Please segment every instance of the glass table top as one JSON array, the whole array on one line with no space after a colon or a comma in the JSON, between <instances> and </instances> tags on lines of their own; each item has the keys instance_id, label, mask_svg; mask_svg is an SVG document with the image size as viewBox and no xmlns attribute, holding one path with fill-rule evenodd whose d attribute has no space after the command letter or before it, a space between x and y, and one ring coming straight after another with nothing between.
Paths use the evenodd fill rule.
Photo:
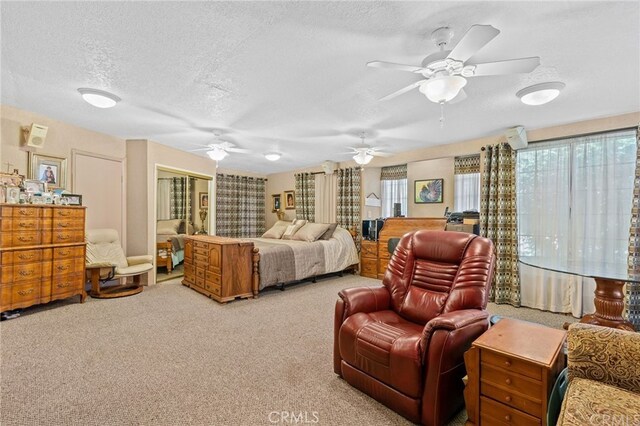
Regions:
<instances>
[{"instance_id":1,"label":"glass table top","mask_svg":"<svg viewBox=\"0 0 640 426\"><path fill-rule=\"evenodd\" d=\"M526 265L551 271L587 277L613 280L629 282L640 282L640 272L632 273L628 272L626 263L604 263L582 262L573 262L563 261L556 258L540 257L520 257L519 261Z\"/></svg>"}]
</instances>

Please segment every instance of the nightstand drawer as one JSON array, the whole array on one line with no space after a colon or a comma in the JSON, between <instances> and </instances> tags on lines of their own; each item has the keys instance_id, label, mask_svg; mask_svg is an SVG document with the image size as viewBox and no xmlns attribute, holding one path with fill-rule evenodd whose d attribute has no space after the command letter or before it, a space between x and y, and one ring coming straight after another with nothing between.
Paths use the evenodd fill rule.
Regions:
<instances>
[{"instance_id":1,"label":"nightstand drawer","mask_svg":"<svg viewBox=\"0 0 640 426\"><path fill-rule=\"evenodd\" d=\"M494 425L501 424L521 426L538 426L542 424L540 419L534 417L509 407L485 397L481 397L480 402L481 424Z\"/></svg>"},{"instance_id":2,"label":"nightstand drawer","mask_svg":"<svg viewBox=\"0 0 640 426\"><path fill-rule=\"evenodd\" d=\"M362 241L361 246L361 256L364 257L377 258L377 242L366 241Z\"/></svg>"},{"instance_id":3,"label":"nightstand drawer","mask_svg":"<svg viewBox=\"0 0 640 426\"><path fill-rule=\"evenodd\" d=\"M542 380L542 368L529 362L490 351L482 351L481 356L481 362L509 371L515 372L537 380Z\"/></svg>"},{"instance_id":4,"label":"nightstand drawer","mask_svg":"<svg viewBox=\"0 0 640 426\"><path fill-rule=\"evenodd\" d=\"M377 259L368 259L365 258L361 259L361 274L364 276L376 276L377 268Z\"/></svg>"},{"instance_id":5,"label":"nightstand drawer","mask_svg":"<svg viewBox=\"0 0 640 426\"><path fill-rule=\"evenodd\" d=\"M540 418L544 415L546 416L542 409L542 404L540 400L532 397L525 397L517 393L504 390L490 384L483 382L481 384L481 395L487 396L508 406L513 407L532 415Z\"/></svg>"},{"instance_id":6,"label":"nightstand drawer","mask_svg":"<svg viewBox=\"0 0 640 426\"><path fill-rule=\"evenodd\" d=\"M482 370L480 379L481 383L486 383L511 392L515 391L523 395L530 396L536 398L542 395L542 387L541 382L513 373L482 363L481 364L481 368Z\"/></svg>"}]
</instances>

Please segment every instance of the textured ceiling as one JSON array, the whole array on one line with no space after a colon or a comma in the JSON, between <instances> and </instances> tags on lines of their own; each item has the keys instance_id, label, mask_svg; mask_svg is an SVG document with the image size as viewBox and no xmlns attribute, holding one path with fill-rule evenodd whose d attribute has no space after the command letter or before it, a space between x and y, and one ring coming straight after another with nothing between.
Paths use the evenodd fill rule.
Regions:
<instances>
[{"instance_id":1,"label":"textured ceiling","mask_svg":"<svg viewBox=\"0 0 640 426\"><path fill-rule=\"evenodd\" d=\"M366 142L393 153L495 134L515 125L537 128L640 110L640 2L448 2L1 2L1 102L122 138L143 138L187 150L213 142L212 129L221 129L224 138L252 152L248 154L232 154L220 163L225 168L270 173L318 164L325 160L344 161L350 159L346 147L358 143L357 133L365 129L371 137ZM411 73L365 67L367 61L378 60L418 65L425 56L438 50L428 37L435 28L446 25L454 29L454 45L472 24L491 24L502 33L471 59L479 62L540 55L542 64L533 74L470 78L465 101L445 107L445 126L439 128L440 109L416 90L384 103L376 100L421 78ZM566 88L555 102L540 107L524 106L514 94L527 85L554 80L566 82ZM82 101L76 90L80 87L101 88L122 97L122 102L110 110L98 110ZM282 160L272 164L261 155L270 150L284 153Z\"/></svg>"}]
</instances>

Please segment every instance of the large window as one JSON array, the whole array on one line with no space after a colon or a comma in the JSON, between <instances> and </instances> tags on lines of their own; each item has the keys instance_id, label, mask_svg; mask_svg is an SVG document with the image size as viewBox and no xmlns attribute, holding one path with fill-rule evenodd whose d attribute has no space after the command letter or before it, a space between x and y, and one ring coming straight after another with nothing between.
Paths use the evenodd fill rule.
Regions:
<instances>
[{"instance_id":1,"label":"large window","mask_svg":"<svg viewBox=\"0 0 640 426\"><path fill-rule=\"evenodd\" d=\"M394 217L394 205L399 202L401 209L400 213L403 217L407 215L407 166L405 165L387 167L383 167L381 171L381 201L382 217Z\"/></svg>"},{"instance_id":2,"label":"large window","mask_svg":"<svg viewBox=\"0 0 640 426\"><path fill-rule=\"evenodd\" d=\"M455 157L454 162L454 211L459 212L471 210L479 211L480 203L480 155L471 155L473 156Z\"/></svg>"},{"instance_id":3,"label":"large window","mask_svg":"<svg viewBox=\"0 0 640 426\"><path fill-rule=\"evenodd\" d=\"M519 256L534 256L574 262L625 263L627 254L636 154L636 131L618 131L536 144L517 152L517 195Z\"/></svg>"}]
</instances>

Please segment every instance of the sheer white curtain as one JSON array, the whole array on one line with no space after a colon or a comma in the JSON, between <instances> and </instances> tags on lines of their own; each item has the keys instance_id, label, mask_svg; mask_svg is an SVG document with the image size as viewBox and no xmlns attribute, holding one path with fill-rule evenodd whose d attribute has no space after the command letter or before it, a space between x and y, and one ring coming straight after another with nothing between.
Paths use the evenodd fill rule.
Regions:
<instances>
[{"instance_id":1,"label":"sheer white curtain","mask_svg":"<svg viewBox=\"0 0 640 426\"><path fill-rule=\"evenodd\" d=\"M458 174L454 175L454 211L459 212L470 210L474 210L479 211L480 203L480 173L471 173L467 174Z\"/></svg>"},{"instance_id":2,"label":"sheer white curtain","mask_svg":"<svg viewBox=\"0 0 640 426\"><path fill-rule=\"evenodd\" d=\"M636 145L634 132L614 132L545 143L538 143L518 152L517 175L519 255L541 257L573 262L596 263L625 263L628 240L627 224L630 220ZM570 312L577 317L594 311L593 296L595 285L593 279L541 270L520 264L522 305L557 312Z\"/></svg>"},{"instance_id":3,"label":"sheer white curtain","mask_svg":"<svg viewBox=\"0 0 640 426\"><path fill-rule=\"evenodd\" d=\"M395 179L393 180L381 180L381 197L382 217L394 217L394 203L401 203L401 215L407 216L407 179Z\"/></svg>"},{"instance_id":4,"label":"sheer white curtain","mask_svg":"<svg viewBox=\"0 0 640 426\"><path fill-rule=\"evenodd\" d=\"M319 223L336 223L337 194L337 178L335 174L322 175L318 173L315 177L315 221Z\"/></svg>"},{"instance_id":5,"label":"sheer white curtain","mask_svg":"<svg viewBox=\"0 0 640 426\"><path fill-rule=\"evenodd\" d=\"M157 220L165 220L170 219L170 179L158 179L157 184Z\"/></svg>"}]
</instances>

